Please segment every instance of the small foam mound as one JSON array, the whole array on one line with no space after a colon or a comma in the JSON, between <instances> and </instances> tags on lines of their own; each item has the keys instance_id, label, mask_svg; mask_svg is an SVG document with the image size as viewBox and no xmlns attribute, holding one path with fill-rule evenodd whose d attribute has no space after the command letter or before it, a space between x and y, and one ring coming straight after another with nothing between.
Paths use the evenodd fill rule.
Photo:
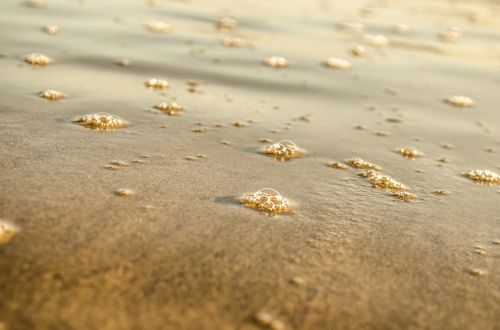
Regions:
<instances>
[{"instance_id":1,"label":"small foam mound","mask_svg":"<svg viewBox=\"0 0 500 330\"><path fill-rule=\"evenodd\" d=\"M26 62L31 64L33 65L44 66L50 64L52 61L52 59L42 54L36 53L31 53L33 54L26 55L24 59L25 59Z\"/></svg>"},{"instance_id":2,"label":"small foam mound","mask_svg":"<svg viewBox=\"0 0 500 330\"><path fill-rule=\"evenodd\" d=\"M20 232L20 228L17 226L7 221L3 220L0 219L0 245L5 244L6 244L15 236Z\"/></svg>"},{"instance_id":3,"label":"small foam mound","mask_svg":"<svg viewBox=\"0 0 500 330\"><path fill-rule=\"evenodd\" d=\"M145 82L146 87L149 89L165 89L169 87L169 83L165 80L156 78L151 78Z\"/></svg>"},{"instance_id":4,"label":"small foam mound","mask_svg":"<svg viewBox=\"0 0 500 330\"><path fill-rule=\"evenodd\" d=\"M221 31L229 31L234 29L237 27L238 23L236 19L231 17L224 17L219 19L215 22L215 24L216 28Z\"/></svg>"},{"instance_id":5,"label":"small foam mound","mask_svg":"<svg viewBox=\"0 0 500 330\"><path fill-rule=\"evenodd\" d=\"M488 170L483 170L477 169L479 170L471 170L465 173L465 176L471 180L472 180L479 183L490 184L500 184L500 175L492 171Z\"/></svg>"},{"instance_id":6,"label":"small foam mound","mask_svg":"<svg viewBox=\"0 0 500 330\"><path fill-rule=\"evenodd\" d=\"M240 199L240 203L246 207L251 208L267 213L271 215L291 213L294 209L294 205L291 201L284 197L277 191L271 188L264 188L254 193L248 194L244 196Z\"/></svg>"},{"instance_id":7,"label":"small foam mound","mask_svg":"<svg viewBox=\"0 0 500 330\"><path fill-rule=\"evenodd\" d=\"M102 112L100 113L88 114L77 119L74 122L82 126L94 129L104 130L121 128L125 126L125 122L121 119L117 117L107 113Z\"/></svg>"},{"instance_id":8,"label":"small foam mound","mask_svg":"<svg viewBox=\"0 0 500 330\"><path fill-rule=\"evenodd\" d=\"M277 56L273 56L263 60L263 64L270 67L277 68L283 68L288 66L288 61L283 57Z\"/></svg>"},{"instance_id":9,"label":"small foam mound","mask_svg":"<svg viewBox=\"0 0 500 330\"><path fill-rule=\"evenodd\" d=\"M332 69L341 70L346 70L351 68L351 64L349 61L339 58L330 57L323 62L324 66L325 66Z\"/></svg>"},{"instance_id":10,"label":"small foam mound","mask_svg":"<svg viewBox=\"0 0 500 330\"><path fill-rule=\"evenodd\" d=\"M224 38L223 41L223 45L227 47L234 47L236 48L245 47L247 44L246 40L245 40L241 38Z\"/></svg>"},{"instance_id":11,"label":"small foam mound","mask_svg":"<svg viewBox=\"0 0 500 330\"><path fill-rule=\"evenodd\" d=\"M388 45L389 41L386 36L380 35L372 35L368 34L364 36L363 40L366 44L378 47L383 47Z\"/></svg>"},{"instance_id":12,"label":"small foam mound","mask_svg":"<svg viewBox=\"0 0 500 330\"><path fill-rule=\"evenodd\" d=\"M374 188L377 188L392 191L401 191L408 190L408 187L392 178L390 176L373 171L365 171L362 176L366 177L371 184L372 184Z\"/></svg>"},{"instance_id":13,"label":"small foam mound","mask_svg":"<svg viewBox=\"0 0 500 330\"><path fill-rule=\"evenodd\" d=\"M396 148L396 152L407 158L417 158L423 156L423 153L411 146L407 146L409 147L405 147L397 149Z\"/></svg>"},{"instance_id":14,"label":"small foam mound","mask_svg":"<svg viewBox=\"0 0 500 330\"><path fill-rule=\"evenodd\" d=\"M349 165L354 168L361 169L366 169L379 170L382 168L381 167L373 163L368 162L358 157L354 157L354 158L349 159L346 161L348 165Z\"/></svg>"},{"instance_id":15,"label":"small foam mound","mask_svg":"<svg viewBox=\"0 0 500 330\"><path fill-rule=\"evenodd\" d=\"M180 112L184 110L184 108L180 105L175 102L171 103L163 102L161 103L156 105L155 108L160 110L171 116L175 116L176 115Z\"/></svg>"},{"instance_id":16,"label":"small foam mound","mask_svg":"<svg viewBox=\"0 0 500 330\"><path fill-rule=\"evenodd\" d=\"M170 31L171 30L171 26L168 24L164 22L160 21L151 21L146 24L146 28L151 32L158 33L165 33Z\"/></svg>"},{"instance_id":17,"label":"small foam mound","mask_svg":"<svg viewBox=\"0 0 500 330\"><path fill-rule=\"evenodd\" d=\"M459 108L468 108L474 106L474 102L470 97L459 95L455 95L457 96L452 96L446 99L446 102L450 105Z\"/></svg>"},{"instance_id":18,"label":"small foam mound","mask_svg":"<svg viewBox=\"0 0 500 330\"><path fill-rule=\"evenodd\" d=\"M39 92L39 96L45 99L53 101L62 99L66 96L63 93L55 90L47 90Z\"/></svg>"},{"instance_id":19,"label":"small foam mound","mask_svg":"<svg viewBox=\"0 0 500 330\"><path fill-rule=\"evenodd\" d=\"M417 197L415 194L405 191L395 191L391 193L393 196L400 200L407 201L414 199L418 198Z\"/></svg>"},{"instance_id":20,"label":"small foam mound","mask_svg":"<svg viewBox=\"0 0 500 330\"><path fill-rule=\"evenodd\" d=\"M287 140L282 140L282 141L272 144L266 147L263 152L267 155L275 158L279 160L288 160L302 156L305 152L296 145L293 141Z\"/></svg>"}]
</instances>

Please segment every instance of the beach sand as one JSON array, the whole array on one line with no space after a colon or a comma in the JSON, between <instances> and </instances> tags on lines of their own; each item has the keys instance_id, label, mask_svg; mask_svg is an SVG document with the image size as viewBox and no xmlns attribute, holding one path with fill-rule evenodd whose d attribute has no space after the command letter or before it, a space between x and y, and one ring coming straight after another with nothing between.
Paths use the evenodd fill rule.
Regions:
<instances>
[{"instance_id":1,"label":"beach sand","mask_svg":"<svg viewBox=\"0 0 500 330\"><path fill-rule=\"evenodd\" d=\"M476 168L500 173L500 4L496 1L247 1L45 0L40 8L17 0L3 0L0 7L0 219L21 229L0 245L0 329L476 329L500 329L500 184L477 184L463 175ZM381 172L404 184L416 198L409 201L397 200L388 190L374 188L357 168L336 169L328 166L331 161L343 163L354 156L381 166ZM240 196L270 186L297 204L292 214L271 216L238 204ZM291 140L306 152L304 156L283 162L263 155L261 138L270 141ZM126 127L103 132L73 123L78 116L105 111L126 121ZM160 102L176 102L185 108L175 117L153 109ZM25 55L40 52L54 61L40 68L23 61ZM457 94L472 98L475 106L459 109L444 100ZM352 65L346 70L327 68L321 63L329 57L345 59ZM277 69L261 64L269 56L283 56L289 67ZM216 20L234 16L238 26L228 31L216 30ZM144 82L152 78L167 79L170 88L150 91ZM66 97L56 101L41 99L37 93L48 89L61 91ZM424 154L414 159L405 158L395 150L412 145ZM151 32L146 24L155 20L171 25L169 32ZM246 47L225 47L223 38L242 38ZM389 44L378 47L368 35L384 35ZM450 27L459 27L461 32L447 34L450 43L438 35ZM367 52L359 57L350 53L358 45ZM54 25L60 30L52 36L42 28ZM129 197L116 194L119 189L131 189ZM187 80L198 80L198 86L189 86ZM435 194L436 189L448 191L448 195Z\"/></svg>"}]
</instances>

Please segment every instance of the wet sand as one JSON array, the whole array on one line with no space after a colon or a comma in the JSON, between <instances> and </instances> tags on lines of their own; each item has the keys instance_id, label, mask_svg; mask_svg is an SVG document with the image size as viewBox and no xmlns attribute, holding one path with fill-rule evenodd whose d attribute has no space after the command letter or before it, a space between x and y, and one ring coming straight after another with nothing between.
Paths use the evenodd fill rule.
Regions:
<instances>
[{"instance_id":1,"label":"wet sand","mask_svg":"<svg viewBox=\"0 0 500 330\"><path fill-rule=\"evenodd\" d=\"M45 1L44 8L33 8L15 0L0 3L0 218L19 227L21 232L0 247L0 329L340 329L500 329L500 185L477 184L464 176L468 170L485 169L500 173L500 116L498 109L500 82L500 5L494 1L207 1L131 1ZM331 161L343 162L355 156L379 165L382 172L403 183L418 197L408 202L395 199L388 190L374 189L358 168L335 169L328 166ZM297 205L294 214L271 216L239 205L238 197L269 186L277 190ZM105 111L126 120L127 127L111 131L96 131L73 123L78 116ZM262 154L262 137L272 141L291 140L306 151L306 156L281 162ZM55 60L45 67L35 67L23 61L25 54L42 53ZM457 43L444 42L437 37L445 28L459 26L464 37ZM444 101L453 95L465 95L475 100L472 108L455 108ZM161 102L177 102L186 109L172 117L152 107ZM321 62L330 57L346 59L353 65L348 71L326 68ZM217 31L214 21L225 16L235 17L239 24L233 31ZM290 65L279 70L262 65L263 58L282 55ZM143 83L153 77L166 79L171 86L164 90L148 90ZM367 45L363 40L364 34L383 35L390 41L386 47ZM161 20L173 27L166 33L152 33L143 24ZM57 101L42 100L37 93L47 89L62 91L66 97ZM225 47L221 42L225 37L243 38L250 46L241 48ZM424 154L409 160L395 150L412 145ZM345 31L339 24L362 21L365 30L357 33ZM269 313L277 322L267 325L254 319L259 312ZM349 51L359 44L367 50L365 56L353 56ZM57 24L60 32L50 36L41 28ZM408 24L406 35L394 32L396 24ZM128 163L115 169L104 168L115 160ZM134 194L125 197L115 194L118 189L130 189ZM194 92L189 91L188 79L200 81ZM130 66L116 65L120 59L129 59ZM450 191L450 195L435 195L436 190Z\"/></svg>"}]
</instances>

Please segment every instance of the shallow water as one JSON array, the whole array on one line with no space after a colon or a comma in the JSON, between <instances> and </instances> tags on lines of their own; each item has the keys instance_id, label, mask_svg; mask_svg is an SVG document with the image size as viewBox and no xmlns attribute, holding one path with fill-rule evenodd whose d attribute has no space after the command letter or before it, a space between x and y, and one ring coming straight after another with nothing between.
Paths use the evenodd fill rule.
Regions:
<instances>
[{"instance_id":1,"label":"shallow water","mask_svg":"<svg viewBox=\"0 0 500 330\"><path fill-rule=\"evenodd\" d=\"M500 81L500 7L493 1L236 1L159 1L159 5L129 0L45 1L46 7L38 10L15 0L0 3L0 136L0 217L22 230L0 248L0 325L10 329L252 329L264 326L255 316L268 313L291 329L400 329L496 329L500 323L499 258L500 219L500 185L479 185L464 176L468 170L485 169L500 173L500 116L497 110ZM404 184L417 198L408 202L396 200L389 191L374 189L355 167L339 170L328 167L332 161L343 162L355 156L381 166L381 172ZM294 214L270 217L240 205L237 197L269 186L296 203ZM304 156L284 163L262 155L263 138L273 142L290 139L307 152ZM126 127L110 131L95 131L73 123L76 118L103 111L127 121ZM456 44L440 41L437 34L452 26L460 27L464 38ZM35 51L55 60L45 67L33 67L22 59ZM322 64L328 57L344 58L353 65L349 70L331 70ZM228 32L216 31L215 20L227 16L237 17L238 27ZM460 94L475 100L472 108L456 108L446 103L447 98ZM385 48L364 44L364 34L385 35L390 42ZM182 104L183 111L172 117L153 107L163 102ZM282 55L290 66L278 69L262 65L263 59ZM162 20L173 28L168 33L151 33L145 23ZM151 78L167 79L169 88L150 91L143 83ZM357 34L341 30L339 23L364 22L364 32ZM411 145L424 155L414 159L403 158L396 150ZM39 98L39 91L58 90L66 97L53 102ZM224 47L225 37L242 38L250 44L246 48ZM351 49L360 44L367 50L363 56L351 56ZM394 32L397 24L408 24L407 35ZM41 28L57 24L59 33L50 35ZM107 169L117 159L129 165ZM116 193L122 189L134 192L125 198ZM477 244L484 246L484 254L474 253ZM450 195L435 195L436 190L448 190ZM199 81L193 92L189 79ZM129 66L116 64L126 58Z\"/></svg>"}]
</instances>

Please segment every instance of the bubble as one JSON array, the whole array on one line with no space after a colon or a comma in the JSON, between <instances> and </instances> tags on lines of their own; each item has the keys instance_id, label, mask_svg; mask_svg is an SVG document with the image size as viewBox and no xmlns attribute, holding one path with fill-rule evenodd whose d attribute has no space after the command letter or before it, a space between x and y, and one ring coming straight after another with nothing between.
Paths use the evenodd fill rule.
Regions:
<instances>
[{"instance_id":1,"label":"bubble","mask_svg":"<svg viewBox=\"0 0 500 330\"><path fill-rule=\"evenodd\" d=\"M124 188L122 189L117 189L115 193L120 196L124 197L128 197L133 195L134 193L134 191L130 189Z\"/></svg>"},{"instance_id":2,"label":"bubble","mask_svg":"<svg viewBox=\"0 0 500 330\"><path fill-rule=\"evenodd\" d=\"M146 87L149 89L165 89L169 87L169 83L165 80L156 78L151 78L145 82Z\"/></svg>"},{"instance_id":3,"label":"bubble","mask_svg":"<svg viewBox=\"0 0 500 330\"><path fill-rule=\"evenodd\" d=\"M187 80L186 83L191 87L197 87L199 85L199 81L194 79L189 79L191 80Z\"/></svg>"},{"instance_id":4,"label":"bubble","mask_svg":"<svg viewBox=\"0 0 500 330\"><path fill-rule=\"evenodd\" d=\"M51 63L52 61L50 58L42 54L38 53L33 53L25 56L25 58L24 58L26 62L32 64L32 65L45 66Z\"/></svg>"},{"instance_id":5,"label":"bubble","mask_svg":"<svg viewBox=\"0 0 500 330\"><path fill-rule=\"evenodd\" d=\"M240 203L248 208L252 208L270 215L291 213L295 207L293 202L282 196L279 192L274 189L270 188L264 188L254 193L248 194L244 196L240 199Z\"/></svg>"},{"instance_id":6,"label":"bubble","mask_svg":"<svg viewBox=\"0 0 500 330\"><path fill-rule=\"evenodd\" d=\"M460 29L456 27L449 27L439 33L438 34L438 39L445 42L452 43L456 43L461 41L462 39L462 33Z\"/></svg>"},{"instance_id":7,"label":"bubble","mask_svg":"<svg viewBox=\"0 0 500 330\"><path fill-rule=\"evenodd\" d=\"M241 38L224 38L223 41L223 45L227 47L231 47L238 48L245 47L247 44L246 40L245 40Z\"/></svg>"},{"instance_id":8,"label":"bubble","mask_svg":"<svg viewBox=\"0 0 500 330\"><path fill-rule=\"evenodd\" d=\"M397 149L396 148L396 152L407 158L415 158L423 156L423 153L411 146L407 146L409 147L405 147Z\"/></svg>"},{"instance_id":9,"label":"bubble","mask_svg":"<svg viewBox=\"0 0 500 330\"><path fill-rule=\"evenodd\" d=\"M171 116L175 116L176 115L180 112L184 110L184 108L180 105L174 102L170 103L163 102L161 103L156 105L155 108L160 110Z\"/></svg>"},{"instance_id":10,"label":"bubble","mask_svg":"<svg viewBox=\"0 0 500 330\"><path fill-rule=\"evenodd\" d=\"M44 27L44 31L48 34L50 35L54 35L58 33L59 31L59 27L56 25L52 25Z\"/></svg>"},{"instance_id":11,"label":"bubble","mask_svg":"<svg viewBox=\"0 0 500 330\"><path fill-rule=\"evenodd\" d=\"M446 99L446 101L449 105L460 108L468 108L474 106L474 102L470 97L458 95L456 96L452 96Z\"/></svg>"},{"instance_id":12,"label":"bubble","mask_svg":"<svg viewBox=\"0 0 500 330\"><path fill-rule=\"evenodd\" d=\"M281 161L288 160L302 156L305 152L296 145L293 141L287 140L282 140L282 141L272 144L268 146L263 150L265 154L274 158Z\"/></svg>"},{"instance_id":13,"label":"bubble","mask_svg":"<svg viewBox=\"0 0 500 330\"><path fill-rule=\"evenodd\" d=\"M347 169L347 166L339 162L332 162L328 164L329 167L337 169Z\"/></svg>"},{"instance_id":14,"label":"bubble","mask_svg":"<svg viewBox=\"0 0 500 330\"><path fill-rule=\"evenodd\" d=\"M346 161L348 165L349 165L354 168L361 169L368 169L379 170L382 168L381 167L373 163L371 163L362 159L358 157L354 157L354 158L349 159Z\"/></svg>"},{"instance_id":15,"label":"bubble","mask_svg":"<svg viewBox=\"0 0 500 330\"><path fill-rule=\"evenodd\" d=\"M383 47L388 45L389 41L385 36L381 35L372 35L368 34L364 36L363 40L366 44L379 47Z\"/></svg>"},{"instance_id":16,"label":"bubble","mask_svg":"<svg viewBox=\"0 0 500 330\"><path fill-rule=\"evenodd\" d=\"M263 64L270 67L277 68L283 68L288 66L288 61L283 57L277 56L273 56L263 60Z\"/></svg>"},{"instance_id":17,"label":"bubble","mask_svg":"<svg viewBox=\"0 0 500 330\"><path fill-rule=\"evenodd\" d=\"M125 126L125 122L121 119L117 117L107 113L102 112L100 113L88 114L77 119L74 121L82 126L94 129L104 130L121 128Z\"/></svg>"},{"instance_id":18,"label":"bubble","mask_svg":"<svg viewBox=\"0 0 500 330\"><path fill-rule=\"evenodd\" d=\"M0 245L9 243L11 239L15 236L20 232L20 228L14 224L10 222L0 219Z\"/></svg>"},{"instance_id":19,"label":"bubble","mask_svg":"<svg viewBox=\"0 0 500 330\"><path fill-rule=\"evenodd\" d=\"M359 45L351 49L350 51L352 55L360 57L365 55L366 53L366 52L365 48Z\"/></svg>"},{"instance_id":20,"label":"bubble","mask_svg":"<svg viewBox=\"0 0 500 330\"><path fill-rule=\"evenodd\" d=\"M199 133L204 133L207 129L204 127L198 127L200 128L196 128L192 129L192 132Z\"/></svg>"},{"instance_id":21,"label":"bubble","mask_svg":"<svg viewBox=\"0 0 500 330\"><path fill-rule=\"evenodd\" d=\"M164 22L160 21L151 21L146 24L146 28L151 32L156 33L165 33L170 31L171 30L171 26L168 24Z\"/></svg>"},{"instance_id":22,"label":"bubble","mask_svg":"<svg viewBox=\"0 0 500 330\"><path fill-rule=\"evenodd\" d=\"M232 17L224 17L219 19L215 22L215 24L216 28L221 31L227 31L235 29L237 27L238 23L236 19Z\"/></svg>"},{"instance_id":23,"label":"bubble","mask_svg":"<svg viewBox=\"0 0 500 330\"><path fill-rule=\"evenodd\" d=\"M393 196L400 200L407 201L409 201L413 199L415 199L418 197L414 194L406 191L396 191L392 192L392 194Z\"/></svg>"},{"instance_id":24,"label":"bubble","mask_svg":"<svg viewBox=\"0 0 500 330\"><path fill-rule=\"evenodd\" d=\"M348 61L340 58L336 58L332 57L327 59L322 63L326 66L326 67L339 70L346 70L351 68L351 63Z\"/></svg>"},{"instance_id":25,"label":"bubble","mask_svg":"<svg viewBox=\"0 0 500 330\"><path fill-rule=\"evenodd\" d=\"M45 99L53 101L62 99L66 96L63 93L55 90L47 90L39 92L39 96Z\"/></svg>"},{"instance_id":26,"label":"bubble","mask_svg":"<svg viewBox=\"0 0 500 330\"><path fill-rule=\"evenodd\" d=\"M479 169L475 170L471 170L465 173L464 175L471 180L475 181L475 182L494 185L495 184L500 184L500 175L494 172L489 170L484 170Z\"/></svg>"}]
</instances>

